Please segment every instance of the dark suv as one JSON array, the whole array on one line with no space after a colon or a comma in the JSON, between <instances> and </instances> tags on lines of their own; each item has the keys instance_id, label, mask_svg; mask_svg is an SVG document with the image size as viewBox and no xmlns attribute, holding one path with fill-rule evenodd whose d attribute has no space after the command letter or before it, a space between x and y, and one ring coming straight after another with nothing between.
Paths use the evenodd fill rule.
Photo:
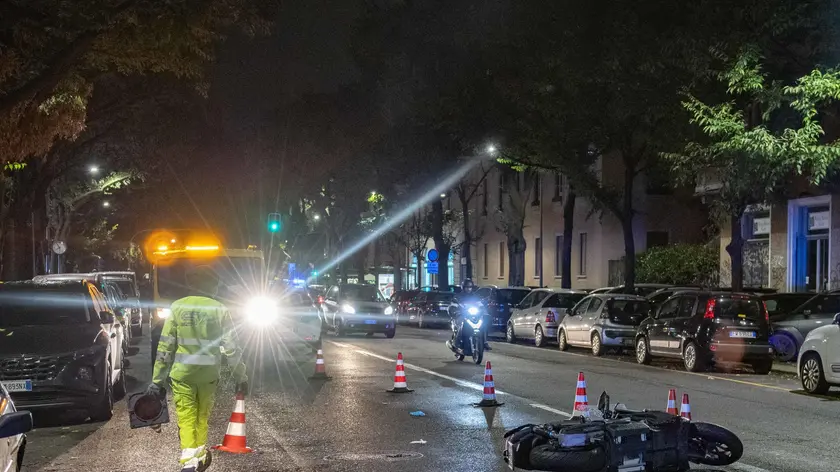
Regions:
<instances>
[{"instance_id":1,"label":"dark suv","mask_svg":"<svg viewBox=\"0 0 840 472\"><path fill-rule=\"evenodd\" d=\"M0 343L0 379L19 407L29 409L87 410L91 418L98 421L110 419L115 399L125 395L126 379L118 324L98 288L85 281L49 281L44 283L22 282L0 284L0 327L4 334Z\"/></svg>"},{"instance_id":2,"label":"dark suv","mask_svg":"<svg viewBox=\"0 0 840 472\"><path fill-rule=\"evenodd\" d=\"M686 291L675 294L662 303L655 312L641 323L636 334L636 355L638 363L649 364L652 357L682 358L686 370L694 372L702 370L716 361L735 362L751 365L757 374L768 374L772 368L773 352L769 343L769 316L762 300L754 294L710 291Z\"/></svg>"},{"instance_id":3,"label":"dark suv","mask_svg":"<svg viewBox=\"0 0 840 472\"><path fill-rule=\"evenodd\" d=\"M480 298L487 308L491 321L490 327L495 331L504 333L513 310L532 290L526 287L511 287L501 288L494 286L483 286L476 290L475 295Z\"/></svg>"}]
</instances>

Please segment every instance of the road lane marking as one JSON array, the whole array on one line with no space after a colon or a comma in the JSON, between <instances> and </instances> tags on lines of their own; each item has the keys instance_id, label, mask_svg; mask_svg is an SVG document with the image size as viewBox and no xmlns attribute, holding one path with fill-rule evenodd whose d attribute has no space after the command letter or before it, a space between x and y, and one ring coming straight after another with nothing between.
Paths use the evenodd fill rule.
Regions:
<instances>
[{"instance_id":1,"label":"road lane marking","mask_svg":"<svg viewBox=\"0 0 840 472\"><path fill-rule=\"evenodd\" d=\"M532 406L530 407L541 409L552 413L571 418L572 414L542 404L532 403L528 405Z\"/></svg>"},{"instance_id":2,"label":"road lane marking","mask_svg":"<svg viewBox=\"0 0 840 472\"><path fill-rule=\"evenodd\" d=\"M744 472L769 472L768 470L746 464L736 462L736 463L732 464L726 467L732 469Z\"/></svg>"}]
</instances>

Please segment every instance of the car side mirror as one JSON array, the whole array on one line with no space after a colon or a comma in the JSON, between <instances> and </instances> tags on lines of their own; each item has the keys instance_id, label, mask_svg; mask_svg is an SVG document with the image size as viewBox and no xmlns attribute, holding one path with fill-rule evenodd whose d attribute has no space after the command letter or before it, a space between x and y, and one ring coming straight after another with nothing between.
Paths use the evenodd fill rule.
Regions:
<instances>
[{"instance_id":1,"label":"car side mirror","mask_svg":"<svg viewBox=\"0 0 840 472\"><path fill-rule=\"evenodd\" d=\"M33 429L33 420L30 411L18 411L18 412L7 414L0 417L0 438L7 438L21 434L27 433Z\"/></svg>"},{"instance_id":2,"label":"car side mirror","mask_svg":"<svg viewBox=\"0 0 840 472\"><path fill-rule=\"evenodd\" d=\"M833 324L838 325L840 325L840 313L836 313L833 320Z\"/></svg>"},{"instance_id":3,"label":"car side mirror","mask_svg":"<svg viewBox=\"0 0 840 472\"><path fill-rule=\"evenodd\" d=\"M113 314L107 311L103 311L99 312L99 318L101 323L104 324L113 324L114 322L114 318Z\"/></svg>"}]
</instances>

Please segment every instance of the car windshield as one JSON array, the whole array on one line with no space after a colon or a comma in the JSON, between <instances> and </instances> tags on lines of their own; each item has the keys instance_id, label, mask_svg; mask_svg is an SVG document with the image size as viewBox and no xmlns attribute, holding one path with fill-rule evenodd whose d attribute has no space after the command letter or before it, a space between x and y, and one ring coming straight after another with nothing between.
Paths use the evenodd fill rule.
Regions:
<instances>
[{"instance_id":1,"label":"car windshield","mask_svg":"<svg viewBox=\"0 0 840 472\"><path fill-rule=\"evenodd\" d=\"M157 270L158 278L158 294L165 299L174 300L197 294L187 287L186 276L190 270L203 265L209 265L219 277L222 287L229 287L238 286L243 287L247 290L256 292L263 287L263 263L261 258L253 257L241 257L225 258L221 257L210 261L193 259L174 259L171 264L158 266Z\"/></svg>"},{"instance_id":2,"label":"car windshield","mask_svg":"<svg viewBox=\"0 0 840 472\"><path fill-rule=\"evenodd\" d=\"M385 302L386 300L379 290L374 285L347 285L341 287L341 298L347 300L353 301L376 302Z\"/></svg>"},{"instance_id":3,"label":"car windshield","mask_svg":"<svg viewBox=\"0 0 840 472\"><path fill-rule=\"evenodd\" d=\"M442 293L430 292L427 296L427 301L432 302L451 302L455 294L449 293Z\"/></svg>"},{"instance_id":4,"label":"car windshield","mask_svg":"<svg viewBox=\"0 0 840 472\"><path fill-rule=\"evenodd\" d=\"M650 304L647 300L625 299L618 298L616 299L607 300L607 310L610 315L616 314L617 315L621 314L626 315L647 315L650 309Z\"/></svg>"},{"instance_id":5,"label":"car windshield","mask_svg":"<svg viewBox=\"0 0 840 472\"><path fill-rule=\"evenodd\" d=\"M586 294L554 294L547 299L543 304L543 308L571 308L586 296Z\"/></svg>"},{"instance_id":6,"label":"car windshield","mask_svg":"<svg viewBox=\"0 0 840 472\"><path fill-rule=\"evenodd\" d=\"M90 299L81 293L62 293L54 291L29 291L11 292L5 291L0 293L0 327L14 327L34 325L42 326L47 325L76 325L90 322Z\"/></svg>"},{"instance_id":7,"label":"car windshield","mask_svg":"<svg viewBox=\"0 0 840 472\"><path fill-rule=\"evenodd\" d=\"M716 315L721 318L741 319L760 320L763 316L763 311L757 299L751 298L727 298L718 299L716 306Z\"/></svg>"},{"instance_id":8,"label":"car windshield","mask_svg":"<svg viewBox=\"0 0 840 472\"><path fill-rule=\"evenodd\" d=\"M498 291L499 303L517 305L530 293L530 290L524 289L500 289Z\"/></svg>"},{"instance_id":9,"label":"car windshield","mask_svg":"<svg viewBox=\"0 0 840 472\"><path fill-rule=\"evenodd\" d=\"M106 278L107 281L112 282L117 285L120 289L126 296L134 298L138 297L138 295L135 291L135 286L133 281L128 279L120 278Z\"/></svg>"},{"instance_id":10,"label":"car windshield","mask_svg":"<svg viewBox=\"0 0 840 472\"><path fill-rule=\"evenodd\" d=\"M789 316L795 313L801 314L822 313L829 313L834 314L840 312L840 294L821 294L815 296L794 310ZM782 319L787 318L784 315Z\"/></svg>"}]
</instances>

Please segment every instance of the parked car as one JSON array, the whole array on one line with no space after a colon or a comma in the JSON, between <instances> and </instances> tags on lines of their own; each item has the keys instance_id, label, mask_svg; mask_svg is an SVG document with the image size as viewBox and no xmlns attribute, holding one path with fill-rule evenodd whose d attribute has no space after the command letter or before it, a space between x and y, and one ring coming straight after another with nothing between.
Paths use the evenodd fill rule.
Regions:
<instances>
[{"instance_id":1,"label":"parked car","mask_svg":"<svg viewBox=\"0 0 840 472\"><path fill-rule=\"evenodd\" d=\"M126 297L123 304L125 310L128 310L131 336L141 336L143 324L143 312L135 273L131 271L108 271L100 273L104 280L115 283L121 291Z\"/></svg>"},{"instance_id":2,"label":"parked car","mask_svg":"<svg viewBox=\"0 0 840 472\"><path fill-rule=\"evenodd\" d=\"M559 349L565 351L570 346L585 347L590 349L595 356L603 355L608 347L620 350L633 347L637 327L650 311L650 304L644 297L617 293L604 293L588 296L582 300L567 314L559 325L557 337Z\"/></svg>"},{"instance_id":3,"label":"parked car","mask_svg":"<svg viewBox=\"0 0 840 472\"><path fill-rule=\"evenodd\" d=\"M533 339L537 347L541 347L556 339L558 326L569 311L582 299L586 296L585 292L569 290L536 289L524 298L514 309L508 322L506 330L506 339L508 343L514 343L519 339Z\"/></svg>"},{"instance_id":4,"label":"parked car","mask_svg":"<svg viewBox=\"0 0 840 472\"><path fill-rule=\"evenodd\" d=\"M773 332L771 341L777 357L781 361L792 361L797 358L797 354L808 333L815 329L832 323L835 315L840 312L840 289L825 293L821 293L813 296L803 304L786 314L777 316L772 322Z\"/></svg>"},{"instance_id":5,"label":"parked car","mask_svg":"<svg viewBox=\"0 0 840 472\"><path fill-rule=\"evenodd\" d=\"M408 313L407 311L411 301L419 292L418 290L399 290L394 293L389 300L389 302L393 309L397 318L397 324L406 324L408 321Z\"/></svg>"},{"instance_id":6,"label":"parked car","mask_svg":"<svg viewBox=\"0 0 840 472\"><path fill-rule=\"evenodd\" d=\"M614 289L616 287L604 287L596 289L587 292L591 295L596 294L607 293Z\"/></svg>"},{"instance_id":7,"label":"parked car","mask_svg":"<svg viewBox=\"0 0 840 472\"><path fill-rule=\"evenodd\" d=\"M744 287L737 292L748 293L760 295L761 294L771 294L779 292L777 289L760 287ZM730 287L717 287L713 288L707 289L711 291L724 292L731 292L734 290Z\"/></svg>"},{"instance_id":8,"label":"parked car","mask_svg":"<svg viewBox=\"0 0 840 472\"><path fill-rule=\"evenodd\" d=\"M0 441L0 470L7 472L21 472L26 444L26 433L33 429L33 421L30 412L17 410L14 403L5 387L0 382Z\"/></svg>"},{"instance_id":9,"label":"parked car","mask_svg":"<svg viewBox=\"0 0 840 472\"><path fill-rule=\"evenodd\" d=\"M450 319L449 308L452 304L455 294L451 292L420 292L411 300L407 310L408 324L416 324L419 328L434 327L442 327L450 325Z\"/></svg>"},{"instance_id":10,"label":"parked car","mask_svg":"<svg viewBox=\"0 0 840 472\"><path fill-rule=\"evenodd\" d=\"M833 319L832 324L820 327L810 331L803 343L798 360L798 365L797 369L802 386L805 391L814 394L825 394L831 386L840 386L840 312Z\"/></svg>"},{"instance_id":11,"label":"parked car","mask_svg":"<svg viewBox=\"0 0 840 472\"><path fill-rule=\"evenodd\" d=\"M396 316L393 309L376 286L363 284L344 284L330 287L325 296L324 302L319 306L322 322L326 324L327 328L335 331L337 335L341 336L351 332L363 332L370 336L376 333L383 333L389 338L394 338L396 330Z\"/></svg>"},{"instance_id":12,"label":"parked car","mask_svg":"<svg viewBox=\"0 0 840 472\"><path fill-rule=\"evenodd\" d=\"M491 319L491 331L504 333L506 329L507 323L511 315L513 308L521 302L532 290L525 287L514 287L500 288L496 286L484 286L477 289L475 293L481 300L487 308L488 314Z\"/></svg>"},{"instance_id":13,"label":"parked car","mask_svg":"<svg viewBox=\"0 0 840 472\"><path fill-rule=\"evenodd\" d=\"M662 288L655 291L646 296L647 300L650 302L652 309L656 309L663 302L677 292L701 290L701 287L689 286L669 286L671 287Z\"/></svg>"},{"instance_id":14,"label":"parked car","mask_svg":"<svg viewBox=\"0 0 840 472\"><path fill-rule=\"evenodd\" d=\"M712 291L688 291L677 293L661 304L655 314L645 319L639 326L635 341L637 362L648 365L653 357L666 357L682 359L686 370L694 372L702 370L717 361L736 362L751 365L757 374L768 374L772 368L773 356L769 341L769 317L761 299L753 294Z\"/></svg>"},{"instance_id":15,"label":"parked car","mask_svg":"<svg viewBox=\"0 0 840 472\"><path fill-rule=\"evenodd\" d=\"M636 295L645 297L661 289L671 287L673 286L669 284L644 283L634 284L632 291L628 290L623 284L609 289L604 293L620 293Z\"/></svg>"},{"instance_id":16,"label":"parked car","mask_svg":"<svg viewBox=\"0 0 840 472\"><path fill-rule=\"evenodd\" d=\"M8 390L18 406L30 409L87 410L91 418L97 421L111 419L115 399L125 395L126 381L120 334L114 315L97 288L87 281L51 281L38 284L31 282L5 283L0 286L0 326L7 334L0 345L0 380Z\"/></svg>"},{"instance_id":17,"label":"parked car","mask_svg":"<svg viewBox=\"0 0 840 472\"><path fill-rule=\"evenodd\" d=\"M777 293L759 294L759 297L765 302L770 318L771 324L781 317L793 311L800 306L814 297L815 293L801 292L795 292L793 293Z\"/></svg>"}]
</instances>

